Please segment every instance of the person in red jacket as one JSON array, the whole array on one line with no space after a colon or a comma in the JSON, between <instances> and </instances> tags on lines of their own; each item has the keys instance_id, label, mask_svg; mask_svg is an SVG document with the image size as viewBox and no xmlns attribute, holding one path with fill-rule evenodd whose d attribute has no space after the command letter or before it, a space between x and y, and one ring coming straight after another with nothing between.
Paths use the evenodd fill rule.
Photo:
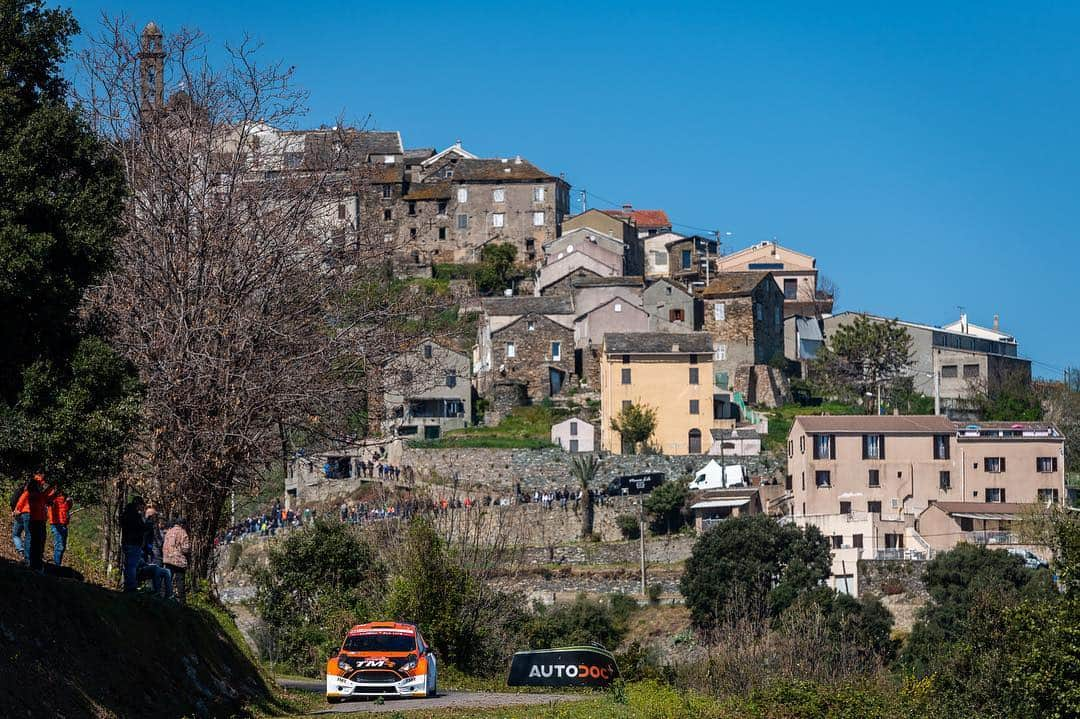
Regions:
<instances>
[{"instance_id":1,"label":"person in red jacket","mask_svg":"<svg viewBox=\"0 0 1080 719\"><path fill-rule=\"evenodd\" d=\"M48 509L50 504L56 496L56 491L48 486L45 482L44 472L36 472L28 486L30 543L29 544L29 562L31 570L43 572L44 568L43 554L44 550L46 533L46 523L48 519Z\"/></svg>"},{"instance_id":2,"label":"person in red jacket","mask_svg":"<svg viewBox=\"0 0 1080 719\"><path fill-rule=\"evenodd\" d=\"M53 558L55 566L60 567L67 545L69 517L73 501L58 490L48 508L48 518L53 539Z\"/></svg>"},{"instance_id":3,"label":"person in red jacket","mask_svg":"<svg viewBox=\"0 0 1080 719\"><path fill-rule=\"evenodd\" d=\"M16 488L11 496L12 526L12 540L15 549L25 565L29 565L30 532L29 481Z\"/></svg>"}]
</instances>

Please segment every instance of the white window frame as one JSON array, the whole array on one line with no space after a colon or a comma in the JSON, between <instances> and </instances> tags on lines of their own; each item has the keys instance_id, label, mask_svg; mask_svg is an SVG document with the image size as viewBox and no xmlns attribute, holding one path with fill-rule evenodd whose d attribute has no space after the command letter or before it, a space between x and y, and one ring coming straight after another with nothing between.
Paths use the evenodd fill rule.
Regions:
<instances>
[{"instance_id":1,"label":"white window frame","mask_svg":"<svg viewBox=\"0 0 1080 719\"><path fill-rule=\"evenodd\" d=\"M542 202L545 200L545 196L546 190L543 186L533 187L533 202Z\"/></svg>"},{"instance_id":2,"label":"white window frame","mask_svg":"<svg viewBox=\"0 0 1080 719\"><path fill-rule=\"evenodd\" d=\"M505 355L508 359L511 358L516 358L516 346L514 342L510 341L505 343Z\"/></svg>"},{"instance_id":3,"label":"white window frame","mask_svg":"<svg viewBox=\"0 0 1080 719\"><path fill-rule=\"evenodd\" d=\"M550 346L552 361L561 361L561 341L552 341Z\"/></svg>"},{"instance_id":4,"label":"white window frame","mask_svg":"<svg viewBox=\"0 0 1080 719\"><path fill-rule=\"evenodd\" d=\"M717 361L726 361L726 344L716 344L714 348L714 359Z\"/></svg>"},{"instance_id":5,"label":"white window frame","mask_svg":"<svg viewBox=\"0 0 1080 719\"><path fill-rule=\"evenodd\" d=\"M714 304L714 321L726 321L726 306L724 302L719 302Z\"/></svg>"},{"instance_id":6,"label":"white window frame","mask_svg":"<svg viewBox=\"0 0 1080 719\"><path fill-rule=\"evenodd\" d=\"M493 202L505 202L505 188L497 188L492 190L492 196Z\"/></svg>"},{"instance_id":7,"label":"white window frame","mask_svg":"<svg viewBox=\"0 0 1080 719\"><path fill-rule=\"evenodd\" d=\"M468 201L468 189L464 187L459 187L457 190L457 199L458 203L464 203Z\"/></svg>"},{"instance_id":8,"label":"white window frame","mask_svg":"<svg viewBox=\"0 0 1080 719\"><path fill-rule=\"evenodd\" d=\"M537 211L533 213L533 226L543 226L545 223L545 211Z\"/></svg>"},{"instance_id":9,"label":"white window frame","mask_svg":"<svg viewBox=\"0 0 1080 719\"><path fill-rule=\"evenodd\" d=\"M492 219L492 227L504 227L505 223L505 213L492 213L491 217Z\"/></svg>"}]
</instances>

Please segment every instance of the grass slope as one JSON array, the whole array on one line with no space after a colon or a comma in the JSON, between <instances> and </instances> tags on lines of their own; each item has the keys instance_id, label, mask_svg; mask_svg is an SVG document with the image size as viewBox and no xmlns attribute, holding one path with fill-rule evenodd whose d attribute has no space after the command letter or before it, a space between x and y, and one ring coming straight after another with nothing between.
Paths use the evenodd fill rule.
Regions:
<instances>
[{"instance_id":1,"label":"grass slope","mask_svg":"<svg viewBox=\"0 0 1080 719\"><path fill-rule=\"evenodd\" d=\"M37 575L6 561L0 561L0 705L5 716L120 717L151 716L162 719L196 716L232 716L251 707L261 711L277 712L279 705L254 663L241 647L224 617L208 608L184 607L143 594L127 595L75 580Z\"/></svg>"}]
</instances>

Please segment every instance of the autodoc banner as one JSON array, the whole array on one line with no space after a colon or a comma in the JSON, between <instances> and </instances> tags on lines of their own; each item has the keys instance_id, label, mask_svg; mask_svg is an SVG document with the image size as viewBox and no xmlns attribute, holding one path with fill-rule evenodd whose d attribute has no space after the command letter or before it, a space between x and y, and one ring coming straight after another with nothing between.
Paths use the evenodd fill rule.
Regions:
<instances>
[{"instance_id":1,"label":"autodoc banner","mask_svg":"<svg viewBox=\"0 0 1080 719\"><path fill-rule=\"evenodd\" d=\"M508 686L579 687L606 687L620 674L612 653L592 647L567 647L553 649L516 652L513 657L507 682Z\"/></svg>"}]
</instances>

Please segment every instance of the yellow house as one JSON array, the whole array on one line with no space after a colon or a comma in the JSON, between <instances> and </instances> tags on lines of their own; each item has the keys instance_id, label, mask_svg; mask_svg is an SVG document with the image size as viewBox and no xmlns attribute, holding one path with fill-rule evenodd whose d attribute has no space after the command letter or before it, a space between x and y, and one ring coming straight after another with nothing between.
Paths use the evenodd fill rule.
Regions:
<instances>
[{"instance_id":1,"label":"yellow house","mask_svg":"<svg viewBox=\"0 0 1080 719\"><path fill-rule=\"evenodd\" d=\"M647 405L657 412L657 425L650 443L669 456L707 453L713 443L712 428L731 427L731 420L714 420L712 349L712 336L702 332L680 334L655 332L639 333L609 333L604 336L601 362L601 448L614 453L632 452L632 447L624 447L621 436L611 428L611 421L626 404Z\"/></svg>"}]
</instances>

